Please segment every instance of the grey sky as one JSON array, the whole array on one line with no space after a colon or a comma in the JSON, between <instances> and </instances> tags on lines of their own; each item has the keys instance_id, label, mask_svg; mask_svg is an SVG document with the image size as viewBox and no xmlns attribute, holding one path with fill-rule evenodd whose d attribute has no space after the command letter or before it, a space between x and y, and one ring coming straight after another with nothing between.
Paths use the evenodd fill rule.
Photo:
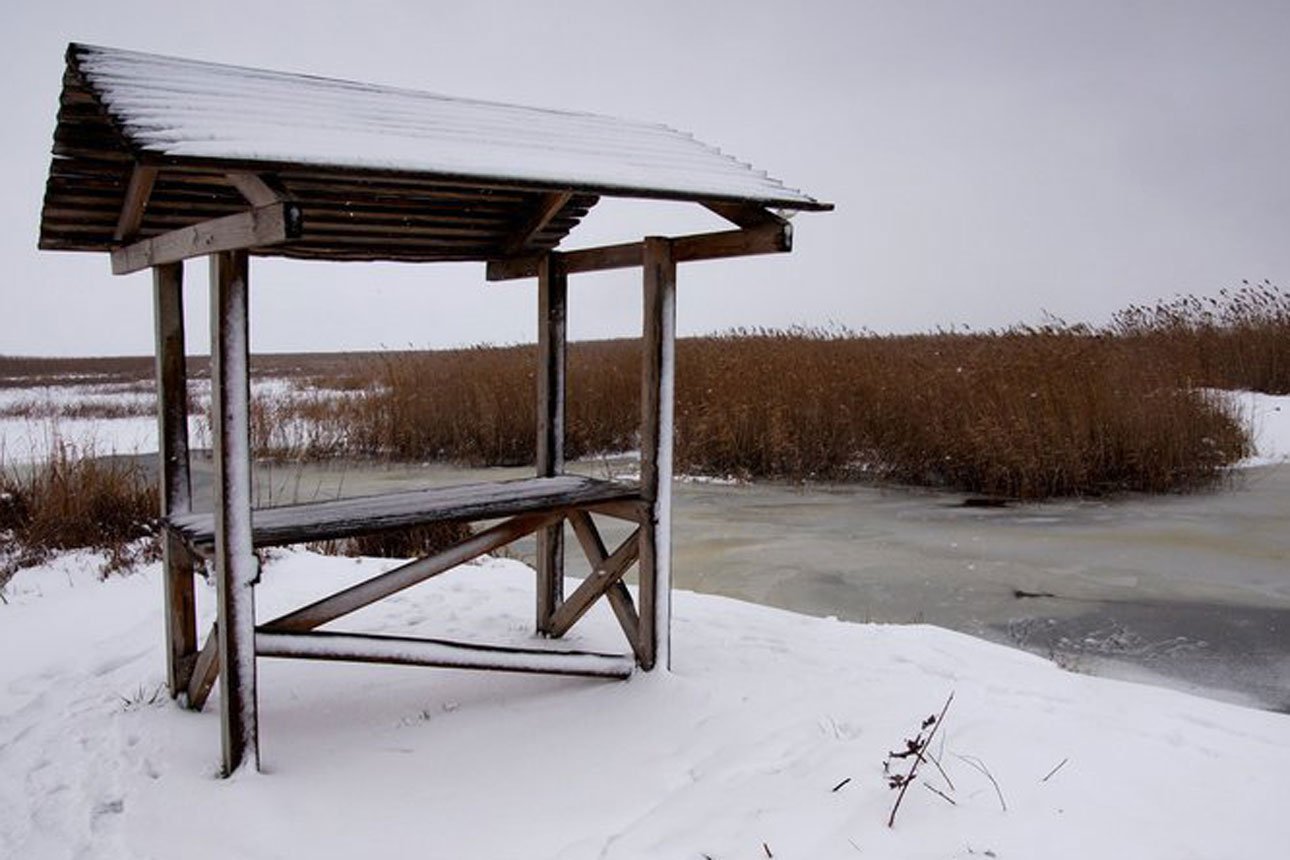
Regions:
<instances>
[{"instance_id":1,"label":"grey sky","mask_svg":"<svg viewBox=\"0 0 1290 860\"><path fill-rule=\"evenodd\" d=\"M680 272L680 330L688 334L740 326L838 323L885 332L1034 321L1046 313L1099 322L1124 305L1185 292L1211 293L1249 277L1290 285L1290 2L663 2L422 2L178 4L116 1L9 4L0 37L4 58L3 195L0 199L0 354L119 354L151 351L148 275L112 278L105 256L35 252L38 219L66 43L71 40L412 87L436 92L667 122L837 206L835 213L799 215L793 255L688 265ZM482 265L408 266L253 261L253 347L265 351L355 349L531 340L535 329L532 284L486 285ZM569 239L569 246L720 227L720 220L687 207L605 201ZM570 317L575 338L632 334L639 318L637 276L622 273L574 278ZM205 268L189 263L191 345L204 348Z\"/></svg>"}]
</instances>

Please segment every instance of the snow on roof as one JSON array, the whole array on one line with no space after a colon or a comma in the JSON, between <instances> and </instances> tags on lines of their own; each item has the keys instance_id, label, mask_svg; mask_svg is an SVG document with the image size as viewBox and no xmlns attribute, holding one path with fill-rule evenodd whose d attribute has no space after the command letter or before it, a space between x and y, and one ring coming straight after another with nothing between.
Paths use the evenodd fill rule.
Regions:
<instances>
[{"instance_id":1,"label":"snow on roof","mask_svg":"<svg viewBox=\"0 0 1290 860\"><path fill-rule=\"evenodd\" d=\"M785 208L831 208L685 133L660 124L449 97L419 91L233 66L79 44L70 46L83 76L135 148L165 156L297 163L558 185L613 194L747 200Z\"/></svg>"}]
</instances>

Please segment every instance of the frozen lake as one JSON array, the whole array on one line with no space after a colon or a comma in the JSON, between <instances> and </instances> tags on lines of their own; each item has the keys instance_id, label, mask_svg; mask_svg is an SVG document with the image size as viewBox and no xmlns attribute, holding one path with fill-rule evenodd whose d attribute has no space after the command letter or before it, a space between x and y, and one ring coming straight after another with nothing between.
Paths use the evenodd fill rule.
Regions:
<instances>
[{"instance_id":1,"label":"frozen lake","mask_svg":"<svg viewBox=\"0 0 1290 860\"><path fill-rule=\"evenodd\" d=\"M1194 495L1070 501L995 507L966 507L963 495L894 488L847 486L730 485L678 480L674 488L674 583L681 588L725 595L809 614L859 621L934 624L1035 651L1077 671L1160 683L1233 701L1290 712L1290 464L1237 470L1228 489ZM528 476L528 470L346 464L258 467L260 498L281 503L431 485ZM582 463L574 469L603 476L625 464ZM579 577L586 567L571 539L568 573ZM626 535L626 527L604 521L606 543ZM205 493L207 463L198 462L197 487ZM522 542L514 548L521 557L532 550Z\"/></svg>"}]
</instances>

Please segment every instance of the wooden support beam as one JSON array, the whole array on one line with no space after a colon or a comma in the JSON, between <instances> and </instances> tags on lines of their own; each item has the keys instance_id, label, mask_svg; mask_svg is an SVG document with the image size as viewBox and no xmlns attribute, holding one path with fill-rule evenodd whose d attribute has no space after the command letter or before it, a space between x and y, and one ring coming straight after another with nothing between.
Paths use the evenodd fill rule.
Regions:
<instances>
[{"instance_id":1,"label":"wooden support beam","mask_svg":"<svg viewBox=\"0 0 1290 860\"><path fill-rule=\"evenodd\" d=\"M239 213L203 222L172 231L113 250L111 256L113 274L121 275L194 257L278 244L301 236L302 222L300 207L293 203L275 203Z\"/></svg>"},{"instance_id":2,"label":"wooden support beam","mask_svg":"<svg viewBox=\"0 0 1290 860\"><path fill-rule=\"evenodd\" d=\"M651 508L641 528L639 581L640 599L640 643L641 667L647 670L657 667L670 668L671 564L671 506L674 402L676 261L673 241L653 236L644 240L644 300L642 349L641 495Z\"/></svg>"},{"instance_id":3,"label":"wooden support beam","mask_svg":"<svg viewBox=\"0 0 1290 860\"><path fill-rule=\"evenodd\" d=\"M630 676L633 670L632 658L622 655L575 651L555 651L462 643L439 640L329 632L299 633L295 634L262 632L256 636L256 647L261 656L270 657L399 664L623 679Z\"/></svg>"},{"instance_id":4,"label":"wooden support beam","mask_svg":"<svg viewBox=\"0 0 1290 860\"><path fill-rule=\"evenodd\" d=\"M134 163L113 237L118 242L133 240L139 231L158 172L156 167Z\"/></svg>"},{"instance_id":5,"label":"wooden support beam","mask_svg":"<svg viewBox=\"0 0 1290 860\"><path fill-rule=\"evenodd\" d=\"M792 232L790 223L784 222L753 228L692 235L671 239L674 263L764 254L789 252L792 248ZM561 253L561 266L566 275L580 273L643 266L644 243L634 242L622 244L577 250ZM537 276L540 255L489 261L486 275L488 281L504 281Z\"/></svg>"},{"instance_id":6,"label":"wooden support beam","mask_svg":"<svg viewBox=\"0 0 1290 860\"><path fill-rule=\"evenodd\" d=\"M263 632L286 633L305 632L348 614L523 537L560 518L561 512L547 512L516 517L481 532L436 555L410 562L264 624L258 629Z\"/></svg>"},{"instance_id":7,"label":"wooden support beam","mask_svg":"<svg viewBox=\"0 0 1290 860\"><path fill-rule=\"evenodd\" d=\"M648 516L649 505L641 501L609 501L583 505L587 510L617 519L638 523L642 521Z\"/></svg>"},{"instance_id":8,"label":"wooden support beam","mask_svg":"<svg viewBox=\"0 0 1290 860\"><path fill-rule=\"evenodd\" d=\"M721 217L741 228L748 229L771 226L781 226L787 224L787 220L757 204L751 203L738 203L719 201L703 201L703 206Z\"/></svg>"},{"instance_id":9,"label":"wooden support beam","mask_svg":"<svg viewBox=\"0 0 1290 860\"><path fill-rule=\"evenodd\" d=\"M201 712L217 679L219 670L219 654L218 625L214 623L211 627L204 644L196 659L187 687L187 708Z\"/></svg>"},{"instance_id":10,"label":"wooden support beam","mask_svg":"<svg viewBox=\"0 0 1290 860\"><path fill-rule=\"evenodd\" d=\"M502 250L502 256L509 257L521 253L532 239L539 234L568 203L573 196L572 192L551 192L544 196L533 214L507 242Z\"/></svg>"},{"instance_id":11,"label":"wooden support beam","mask_svg":"<svg viewBox=\"0 0 1290 860\"><path fill-rule=\"evenodd\" d=\"M639 615L629 589L620 579L609 588L607 595L611 608L620 626L630 643L638 665L643 665L646 657L640 633Z\"/></svg>"},{"instance_id":12,"label":"wooden support beam","mask_svg":"<svg viewBox=\"0 0 1290 860\"><path fill-rule=\"evenodd\" d=\"M183 310L183 263L173 263L153 269L156 355L155 365L159 447L158 462L160 513L163 520L172 515L187 514L191 509L191 485L189 465L185 341ZM196 635L193 558L179 537L167 529L162 540L168 688L173 699L186 690L197 648Z\"/></svg>"},{"instance_id":13,"label":"wooden support beam","mask_svg":"<svg viewBox=\"0 0 1290 860\"><path fill-rule=\"evenodd\" d=\"M641 654L640 650L639 617L629 590L620 577L607 588L607 598L617 620L639 661ZM585 510L570 511L568 519L593 570L603 566L609 555L589 513Z\"/></svg>"},{"instance_id":14,"label":"wooden support beam","mask_svg":"<svg viewBox=\"0 0 1290 860\"><path fill-rule=\"evenodd\" d=\"M225 178L253 207L261 207L290 200L289 196L277 181L271 176L242 171L226 173Z\"/></svg>"},{"instance_id":15,"label":"wooden support beam","mask_svg":"<svg viewBox=\"0 0 1290 860\"><path fill-rule=\"evenodd\" d=\"M613 584L618 583L638 557L640 544L640 528L629 535L609 557L602 556L593 566L591 573L556 611L551 619L552 635L559 637L568 631Z\"/></svg>"},{"instance_id":16,"label":"wooden support beam","mask_svg":"<svg viewBox=\"0 0 1290 860\"><path fill-rule=\"evenodd\" d=\"M548 478L563 474L564 468L565 407L567 356L566 332L567 314L567 278L559 268L559 254L547 254L539 265L538 314L538 366L537 370L536 463L537 477ZM564 599L564 546L562 521L557 521L539 531L537 538L536 577L536 628L539 633L553 636L552 616Z\"/></svg>"},{"instance_id":17,"label":"wooden support beam","mask_svg":"<svg viewBox=\"0 0 1290 860\"><path fill-rule=\"evenodd\" d=\"M258 565L252 545L249 409L249 325L248 257L244 250L220 252L211 256L211 421L214 462L215 574L217 588L218 650L221 691L221 716L224 774L229 776L245 763L259 768L256 674L254 586L258 578Z\"/></svg>"}]
</instances>

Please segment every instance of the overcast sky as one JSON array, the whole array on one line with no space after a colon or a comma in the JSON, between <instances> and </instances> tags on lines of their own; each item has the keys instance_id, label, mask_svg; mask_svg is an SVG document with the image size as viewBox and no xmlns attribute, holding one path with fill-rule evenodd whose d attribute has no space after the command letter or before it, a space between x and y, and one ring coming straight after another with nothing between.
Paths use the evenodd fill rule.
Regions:
<instances>
[{"instance_id":1,"label":"overcast sky","mask_svg":"<svg viewBox=\"0 0 1290 860\"><path fill-rule=\"evenodd\" d=\"M679 271L679 326L683 335L737 327L838 324L889 333L1038 321L1045 315L1098 322L1125 305L1188 292L1211 294L1244 278L1290 285L1290 2L1041 2L584 2L265 2L46 2L5 4L0 43L5 62L0 209L0 354L144 354L152 351L149 275L113 278L105 255L36 252L38 222L67 41L74 41L417 88L447 94L666 122L838 207L835 212L797 216L793 254L688 265ZM482 264L411 266L252 261L252 339L257 352L529 342L535 333L534 283L485 284ZM566 241L566 247L723 227L717 218L685 206L606 201ZM638 272L575 277L571 289L570 327L576 338L630 335L639 330ZM190 347L205 350L206 265L188 263Z\"/></svg>"}]
</instances>

